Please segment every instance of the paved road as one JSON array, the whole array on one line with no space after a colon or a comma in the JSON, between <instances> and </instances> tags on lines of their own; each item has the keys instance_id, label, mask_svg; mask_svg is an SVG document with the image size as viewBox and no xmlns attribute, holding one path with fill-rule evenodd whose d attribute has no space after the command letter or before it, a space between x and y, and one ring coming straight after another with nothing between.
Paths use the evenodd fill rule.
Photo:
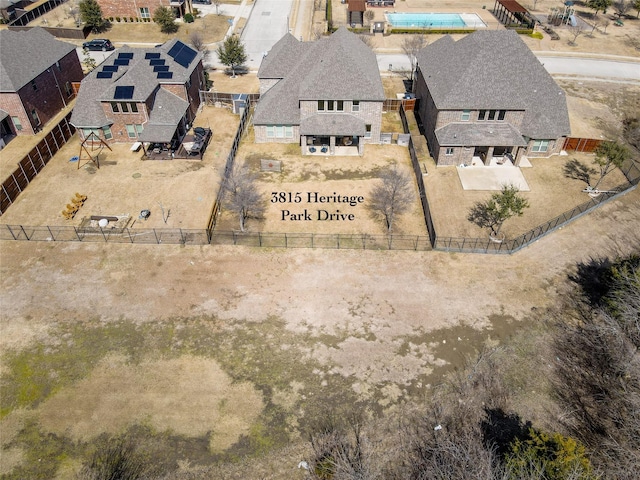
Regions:
<instances>
[{"instance_id":1,"label":"paved road","mask_svg":"<svg viewBox=\"0 0 640 480\"><path fill-rule=\"evenodd\" d=\"M248 20L242 32L241 39L245 46L245 50L248 55L248 60L247 65L253 70L258 68L264 53L270 50L274 44L288 32L290 28L289 23L293 4L293 0L256 0Z\"/></svg>"},{"instance_id":2,"label":"paved road","mask_svg":"<svg viewBox=\"0 0 640 480\"><path fill-rule=\"evenodd\" d=\"M601 78L627 81L640 84L640 62L627 61L627 56L618 61L615 56L599 59L562 55L539 55L538 58L551 75L569 75L581 78ZM377 54L379 68L382 73L390 71L406 70L410 68L409 59L403 54Z\"/></svg>"}]
</instances>

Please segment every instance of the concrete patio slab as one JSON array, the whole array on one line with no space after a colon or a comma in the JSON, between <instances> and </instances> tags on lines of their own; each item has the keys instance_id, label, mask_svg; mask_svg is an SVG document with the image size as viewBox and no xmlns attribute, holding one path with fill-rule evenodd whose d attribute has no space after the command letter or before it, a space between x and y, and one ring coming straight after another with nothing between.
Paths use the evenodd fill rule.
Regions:
<instances>
[{"instance_id":1,"label":"concrete patio slab","mask_svg":"<svg viewBox=\"0 0 640 480\"><path fill-rule=\"evenodd\" d=\"M503 185L513 184L521 191L531 191L519 167L502 165L500 166L456 167L462 186L463 190L482 190L497 191L501 190Z\"/></svg>"}]
</instances>

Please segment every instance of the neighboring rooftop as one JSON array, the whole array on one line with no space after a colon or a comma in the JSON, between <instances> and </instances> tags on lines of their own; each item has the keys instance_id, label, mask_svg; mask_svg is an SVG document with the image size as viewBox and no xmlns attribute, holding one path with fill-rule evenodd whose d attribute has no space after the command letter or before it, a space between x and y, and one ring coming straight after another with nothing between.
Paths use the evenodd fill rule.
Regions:
<instances>
[{"instance_id":1,"label":"neighboring rooftop","mask_svg":"<svg viewBox=\"0 0 640 480\"><path fill-rule=\"evenodd\" d=\"M0 31L0 92L16 92L21 88L75 49L75 45L58 40L44 29L38 27L27 30L19 31L5 29Z\"/></svg>"},{"instance_id":2,"label":"neighboring rooftop","mask_svg":"<svg viewBox=\"0 0 640 480\"><path fill-rule=\"evenodd\" d=\"M262 96L254 116L254 124L274 123L299 124L299 100L342 100L383 101L385 97L375 54L356 35L342 27L330 36L313 42L300 42L290 34L286 34L263 59L258 74L259 79L282 79Z\"/></svg>"},{"instance_id":3,"label":"neighboring rooftop","mask_svg":"<svg viewBox=\"0 0 640 480\"><path fill-rule=\"evenodd\" d=\"M509 30L485 30L472 33L457 41L449 36L443 37L419 52L417 56L419 67L427 83L436 106L440 110L487 109L525 110L525 117L521 132L531 138L554 138L571 133L565 94L516 32Z\"/></svg>"},{"instance_id":4,"label":"neighboring rooftop","mask_svg":"<svg viewBox=\"0 0 640 480\"><path fill-rule=\"evenodd\" d=\"M184 85L190 77L203 55L178 40L174 39L156 48L133 48L125 46L117 50L83 80L70 123L77 126L97 128L108 125L109 123L100 102L117 101L144 102L163 84L171 84Z\"/></svg>"}]
</instances>

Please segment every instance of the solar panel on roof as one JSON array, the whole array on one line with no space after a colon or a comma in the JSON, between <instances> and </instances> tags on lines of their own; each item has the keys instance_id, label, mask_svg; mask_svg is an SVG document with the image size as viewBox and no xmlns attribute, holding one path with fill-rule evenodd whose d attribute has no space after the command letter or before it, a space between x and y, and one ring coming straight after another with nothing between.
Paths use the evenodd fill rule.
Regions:
<instances>
[{"instance_id":1,"label":"solar panel on roof","mask_svg":"<svg viewBox=\"0 0 640 480\"><path fill-rule=\"evenodd\" d=\"M165 60L163 59L151 59L149 63L153 66L158 65L163 65L165 64Z\"/></svg>"},{"instance_id":2,"label":"solar panel on roof","mask_svg":"<svg viewBox=\"0 0 640 480\"><path fill-rule=\"evenodd\" d=\"M158 65L153 67L153 71L156 72L169 71L169 66L165 65Z\"/></svg>"},{"instance_id":3,"label":"solar panel on roof","mask_svg":"<svg viewBox=\"0 0 640 480\"><path fill-rule=\"evenodd\" d=\"M114 65L125 66L129 65L130 60L127 58L116 58L114 61Z\"/></svg>"},{"instance_id":4,"label":"solar panel on roof","mask_svg":"<svg viewBox=\"0 0 640 480\"><path fill-rule=\"evenodd\" d=\"M160 71L162 72L157 72L157 78L160 79L171 79L173 76L173 72L167 71L168 72L164 72Z\"/></svg>"},{"instance_id":5,"label":"solar panel on roof","mask_svg":"<svg viewBox=\"0 0 640 480\"><path fill-rule=\"evenodd\" d=\"M131 99L133 98L134 86L117 86L114 93L114 99Z\"/></svg>"},{"instance_id":6,"label":"solar panel on roof","mask_svg":"<svg viewBox=\"0 0 640 480\"><path fill-rule=\"evenodd\" d=\"M147 52L145 55L145 59L155 59L160 57L160 53L152 52Z\"/></svg>"},{"instance_id":7,"label":"solar panel on roof","mask_svg":"<svg viewBox=\"0 0 640 480\"><path fill-rule=\"evenodd\" d=\"M179 52L185 45L181 42L177 41L172 48L168 51L168 55L175 58L175 57Z\"/></svg>"},{"instance_id":8,"label":"solar panel on roof","mask_svg":"<svg viewBox=\"0 0 640 480\"><path fill-rule=\"evenodd\" d=\"M119 67L116 65L105 65L102 70L102 71L109 72L117 72Z\"/></svg>"},{"instance_id":9,"label":"solar panel on roof","mask_svg":"<svg viewBox=\"0 0 640 480\"><path fill-rule=\"evenodd\" d=\"M193 60L197 54L196 52L188 47L184 47L175 58L175 62L186 68L188 67Z\"/></svg>"},{"instance_id":10,"label":"solar panel on roof","mask_svg":"<svg viewBox=\"0 0 640 480\"><path fill-rule=\"evenodd\" d=\"M133 57L133 53L131 52L121 52L123 53L119 53L117 58L126 59L132 59Z\"/></svg>"},{"instance_id":11,"label":"solar panel on roof","mask_svg":"<svg viewBox=\"0 0 640 480\"><path fill-rule=\"evenodd\" d=\"M96 78L112 78L114 72L110 71L100 71L99 73L98 71Z\"/></svg>"}]
</instances>

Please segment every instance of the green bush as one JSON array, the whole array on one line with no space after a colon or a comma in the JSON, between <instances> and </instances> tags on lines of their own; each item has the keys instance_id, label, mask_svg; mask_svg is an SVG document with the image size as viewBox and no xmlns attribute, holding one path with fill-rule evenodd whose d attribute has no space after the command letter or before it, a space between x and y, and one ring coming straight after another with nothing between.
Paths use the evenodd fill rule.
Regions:
<instances>
[{"instance_id":1,"label":"green bush","mask_svg":"<svg viewBox=\"0 0 640 480\"><path fill-rule=\"evenodd\" d=\"M534 32L529 34L529 36L532 38L539 39L543 39L543 34L539 32Z\"/></svg>"},{"instance_id":2,"label":"green bush","mask_svg":"<svg viewBox=\"0 0 640 480\"><path fill-rule=\"evenodd\" d=\"M190 13L186 13L183 17L184 22L187 23L193 23L194 21L194 16Z\"/></svg>"},{"instance_id":3,"label":"green bush","mask_svg":"<svg viewBox=\"0 0 640 480\"><path fill-rule=\"evenodd\" d=\"M529 35L533 33L533 29L529 28L516 28L515 31L519 34L524 34Z\"/></svg>"},{"instance_id":4,"label":"green bush","mask_svg":"<svg viewBox=\"0 0 640 480\"><path fill-rule=\"evenodd\" d=\"M117 16L118 17L115 17L116 22L120 22L121 20L121 18Z\"/></svg>"}]
</instances>

